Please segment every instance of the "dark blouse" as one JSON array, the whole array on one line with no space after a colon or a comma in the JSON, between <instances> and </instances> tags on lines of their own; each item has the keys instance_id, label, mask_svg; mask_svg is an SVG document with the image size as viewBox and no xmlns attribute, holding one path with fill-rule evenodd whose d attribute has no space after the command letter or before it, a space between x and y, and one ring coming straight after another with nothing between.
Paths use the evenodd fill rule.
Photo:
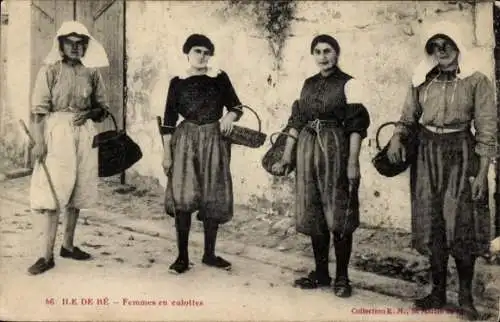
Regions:
<instances>
[{"instance_id":1,"label":"dark blouse","mask_svg":"<svg viewBox=\"0 0 500 322\"><path fill-rule=\"evenodd\" d=\"M360 134L363 139L367 136L367 130L370 124L370 119L368 111L362 103L358 102L350 102L349 98L346 94L344 89L346 84L354 78L337 68L334 72L328 76L323 76L319 73L305 80L300 96L300 99L295 101L292 106L292 112L288 122L288 126L295 129L300 132L307 124L307 123L316 119L337 121L344 129L347 135L355 132Z\"/></svg>"},{"instance_id":2,"label":"dark blouse","mask_svg":"<svg viewBox=\"0 0 500 322\"><path fill-rule=\"evenodd\" d=\"M220 71L218 75L214 77L206 75L194 75L184 79L175 76L170 82L166 103L164 115L164 134L173 133L180 114L185 119L190 122L201 125L216 122L222 117L224 108L237 114L237 120L241 117L242 113L241 109L235 107L242 104L237 95L228 76L225 72Z\"/></svg>"}]
</instances>

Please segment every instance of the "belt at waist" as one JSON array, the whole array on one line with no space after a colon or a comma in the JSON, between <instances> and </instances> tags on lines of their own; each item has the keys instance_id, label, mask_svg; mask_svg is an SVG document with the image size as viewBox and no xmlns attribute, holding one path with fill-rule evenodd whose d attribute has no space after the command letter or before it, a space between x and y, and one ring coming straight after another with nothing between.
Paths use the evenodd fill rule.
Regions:
<instances>
[{"instance_id":1,"label":"belt at waist","mask_svg":"<svg viewBox=\"0 0 500 322\"><path fill-rule=\"evenodd\" d=\"M180 123L182 124L186 124L190 126L203 127L219 127L219 121L203 122L199 122L187 119L185 119Z\"/></svg>"},{"instance_id":2,"label":"belt at waist","mask_svg":"<svg viewBox=\"0 0 500 322\"><path fill-rule=\"evenodd\" d=\"M462 132L468 130L468 127L457 128L449 127L440 127L429 125L421 125L424 127L428 130L434 133L440 134L455 133Z\"/></svg>"},{"instance_id":3,"label":"belt at waist","mask_svg":"<svg viewBox=\"0 0 500 322\"><path fill-rule=\"evenodd\" d=\"M306 126L306 129L310 130L314 130L315 132L319 132L320 129L324 127L340 127L342 123L336 120L325 120L315 119L317 120L309 121Z\"/></svg>"},{"instance_id":4,"label":"belt at waist","mask_svg":"<svg viewBox=\"0 0 500 322\"><path fill-rule=\"evenodd\" d=\"M316 119L312 121L310 121L309 120L308 125L313 125L317 124L335 126L340 126L341 124L341 122L337 120L333 119L327 120L320 119Z\"/></svg>"},{"instance_id":5,"label":"belt at waist","mask_svg":"<svg viewBox=\"0 0 500 322\"><path fill-rule=\"evenodd\" d=\"M305 130L317 136L319 146L322 151L325 151L325 149L322 141L320 135L319 135L322 128L338 128L342 125L339 121L335 120L324 120L316 119L316 120L308 122L308 123L305 128Z\"/></svg>"}]
</instances>

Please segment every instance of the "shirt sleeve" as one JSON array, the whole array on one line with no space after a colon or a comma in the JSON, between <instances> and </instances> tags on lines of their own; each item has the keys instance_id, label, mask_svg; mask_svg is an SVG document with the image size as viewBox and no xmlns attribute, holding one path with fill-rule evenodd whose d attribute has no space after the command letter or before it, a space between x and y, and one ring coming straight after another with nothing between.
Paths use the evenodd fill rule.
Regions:
<instances>
[{"instance_id":1,"label":"shirt sleeve","mask_svg":"<svg viewBox=\"0 0 500 322\"><path fill-rule=\"evenodd\" d=\"M304 128L307 123L307 121L304 117L300 111L299 106L299 100L295 100L292 105L292 108L291 115L288 120L287 127L292 128L293 128L299 132Z\"/></svg>"},{"instance_id":2,"label":"shirt sleeve","mask_svg":"<svg viewBox=\"0 0 500 322\"><path fill-rule=\"evenodd\" d=\"M106 89L103 78L100 72L96 69L92 74L93 80L92 104L93 104L92 108L99 108L102 110L99 114L95 116L93 120L97 122L103 121L108 115L110 110L106 92Z\"/></svg>"},{"instance_id":3,"label":"shirt sleeve","mask_svg":"<svg viewBox=\"0 0 500 322\"><path fill-rule=\"evenodd\" d=\"M370 116L365 104L367 94L360 82L354 79L350 79L346 84L345 91L347 105L346 116L344 122L344 126L347 134L355 133L359 133L362 138L366 138L367 134L367 130L370 124Z\"/></svg>"},{"instance_id":4,"label":"shirt sleeve","mask_svg":"<svg viewBox=\"0 0 500 322\"><path fill-rule=\"evenodd\" d=\"M175 87L179 78L175 77L170 81L165 107L163 125L161 129L161 134L172 134L175 130L176 126L179 116L176 105Z\"/></svg>"},{"instance_id":5,"label":"shirt sleeve","mask_svg":"<svg viewBox=\"0 0 500 322\"><path fill-rule=\"evenodd\" d=\"M52 110L52 98L51 89L53 82L54 76L49 65L44 65L39 71L36 78L32 96L32 105L31 112L34 114L49 114Z\"/></svg>"},{"instance_id":6,"label":"shirt sleeve","mask_svg":"<svg viewBox=\"0 0 500 322\"><path fill-rule=\"evenodd\" d=\"M238 107L241 103L232 84L228 75L222 70L220 75L222 83L223 93L223 103L226 108L228 112L232 112L236 113L237 117L236 117L235 121L238 121L241 117L243 113L242 109Z\"/></svg>"},{"instance_id":7,"label":"shirt sleeve","mask_svg":"<svg viewBox=\"0 0 500 322\"><path fill-rule=\"evenodd\" d=\"M366 96L367 98L368 94L366 90L359 80L353 78L347 82L344 88L347 104L361 104L365 106L368 106Z\"/></svg>"},{"instance_id":8,"label":"shirt sleeve","mask_svg":"<svg viewBox=\"0 0 500 322\"><path fill-rule=\"evenodd\" d=\"M493 86L489 79L484 74L480 74L479 79L475 87L474 96L474 125L476 132L475 136L476 142L475 151L478 155L493 158L497 156L497 142L496 138L497 130L497 114L494 96Z\"/></svg>"},{"instance_id":9,"label":"shirt sleeve","mask_svg":"<svg viewBox=\"0 0 500 322\"><path fill-rule=\"evenodd\" d=\"M305 115L301 112L300 107L300 98L299 100L295 100L292 105L291 112L291 114L288 120L287 127L292 128L293 128L299 132L305 127L308 121ZM307 80L303 84L301 92L301 97L305 92L306 88Z\"/></svg>"},{"instance_id":10,"label":"shirt sleeve","mask_svg":"<svg viewBox=\"0 0 500 322\"><path fill-rule=\"evenodd\" d=\"M411 83L407 90L405 101L404 100L401 116L398 125L396 126L395 133L405 135L409 134L418 122L422 113L418 99L418 90Z\"/></svg>"}]
</instances>

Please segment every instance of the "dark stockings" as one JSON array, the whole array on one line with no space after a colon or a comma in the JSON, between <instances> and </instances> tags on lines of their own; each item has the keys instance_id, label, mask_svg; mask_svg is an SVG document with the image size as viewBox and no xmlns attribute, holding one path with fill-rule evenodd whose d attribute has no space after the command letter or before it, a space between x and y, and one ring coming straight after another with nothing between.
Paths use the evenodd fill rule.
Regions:
<instances>
[{"instance_id":1,"label":"dark stockings","mask_svg":"<svg viewBox=\"0 0 500 322\"><path fill-rule=\"evenodd\" d=\"M433 287L431 293L443 302L443 306L446 301L447 274L449 254L448 249L441 245L440 247L438 246L434 249L430 258L431 270Z\"/></svg>"},{"instance_id":2,"label":"dark stockings","mask_svg":"<svg viewBox=\"0 0 500 322\"><path fill-rule=\"evenodd\" d=\"M231 263L219 256L215 256L215 248L219 223L215 221L205 218L203 222L204 226L204 240L205 244L203 257L202 262L206 265L217 268L228 270L231 268Z\"/></svg>"},{"instance_id":3,"label":"dark stockings","mask_svg":"<svg viewBox=\"0 0 500 322\"><path fill-rule=\"evenodd\" d=\"M342 238L338 234L334 234L334 245L336 260L336 279L343 278L348 279L348 267L352 250L352 245L353 241L352 234L347 235ZM329 260L330 234L329 232L322 235L311 237L316 267L317 275L326 277L329 276L329 270L328 266Z\"/></svg>"},{"instance_id":4,"label":"dark stockings","mask_svg":"<svg viewBox=\"0 0 500 322\"><path fill-rule=\"evenodd\" d=\"M329 231L325 231L322 235L311 236L312 245L315 261L316 269L306 277L299 278L295 281L295 285L305 289L310 289L322 286L329 286L331 283L331 278L329 272L329 255L331 235ZM336 259L336 276L334 288L335 294L340 297L347 297L351 295L351 287L348 278L348 266L352 249L352 234L341 237L337 234L334 234L334 243Z\"/></svg>"},{"instance_id":5,"label":"dark stockings","mask_svg":"<svg viewBox=\"0 0 500 322\"><path fill-rule=\"evenodd\" d=\"M351 296L352 290L348 277L348 267L352 250L352 245L353 241L352 234L345 235L341 237L340 235L334 233L334 245L336 257L336 276L334 284L334 291L337 296L345 298Z\"/></svg>"},{"instance_id":6,"label":"dark stockings","mask_svg":"<svg viewBox=\"0 0 500 322\"><path fill-rule=\"evenodd\" d=\"M329 257L330 237L330 233L326 232L325 234L317 236L312 236L311 238L312 242L312 246L315 260L316 269L316 273L319 279L329 279Z\"/></svg>"},{"instance_id":7,"label":"dark stockings","mask_svg":"<svg viewBox=\"0 0 500 322\"><path fill-rule=\"evenodd\" d=\"M343 279L348 279L348 267L352 250L353 238L352 234L346 235L341 238L338 234L334 234L334 244L336 259L336 280Z\"/></svg>"},{"instance_id":8,"label":"dark stockings","mask_svg":"<svg viewBox=\"0 0 500 322\"><path fill-rule=\"evenodd\" d=\"M475 260L471 258L466 259L462 259L456 258L455 260L459 277L459 294L462 301L468 302L472 302L472 281L474 273L474 268Z\"/></svg>"},{"instance_id":9,"label":"dark stockings","mask_svg":"<svg viewBox=\"0 0 500 322\"><path fill-rule=\"evenodd\" d=\"M474 273L475 257L470 256L463 258L455 258L456 265L459 277L459 305L465 315L471 320L476 320L478 317L478 313L476 309L473 304L472 289L472 284Z\"/></svg>"},{"instance_id":10,"label":"dark stockings","mask_svg":"<svg viewBox=\"0 0 500 322\"><path fill-rule=\"evenodd\" d=\"M178 213L175 218L175 222L177 234L178 256L175 262L170 266L170 270L180 274L188 270L190 266L188 249L189 239L189 234L191 226L192 218L190 213ZM204 225L204 239L205 244L202 262L207 265L219 268L227 269L231 269L231 263L218 256L215 255L215 248L218 229L219 224L215 221L204 219L203 223Z\"/></svg>"},{"instance_id":11,"label":"dark stockings","mask_svg":"<svg viewBox=\"0 0 500 322\"><path fill-rule=\"evenodd\" d=\"M447 298L446 294L447 282L447 272L449 253L444 232L435 235L430 259L432 279L432 291L428 296L415 300L415 307L422 309L439 309L446 305ZM466 317L471 320L476 320L479 314L473 304L472 289L472 284L474 272L475 257L462 254L459 258L454 255L459 279L459 305Z\"/></svg>"},{"instance_id":12,"label":"dark stockings","mask_svg":"<svg viewBox=\"0 0 500 322\"><path fill-rule=\"evenodd\" d=\"M330 231L326 231L319 235L311 236L312 245L314 256L316 269L309 273L307 277L303 277L295 280L294 285L301 288L306 289L314 289L320 287L326 286L330 286L331 282L331 278L329 274L329 259L330 237Z\"/></svg>"},{"instance_id":13,"label":"dark stockings","mask_svg":"<svg viewBox=\"0 0 500 322\"><path fill-rule=\"evenodd\" d=\"M177 233L177 241L179 256L179 258L185 261L189 260L188 246L189 240L189 234L191 226L191 220L192 222L191 214L185 213L181 213L176 216L175 221Z\"/></svg>"},{"instance_id":14,"label":"dark stockings","mask_svg":"<svg viewBox=\"0 0 500 322\"><path fill-rule=\"evenodd\" d=\"M441 225L437 225L434 231L435 233L433 240L433 245L431 251L430 261L432 281L432 290L429 295L415 301L415 307L422 309L435 309L442 308L446 303L447 271L449 255L449 251L447 247L446 235Z\"/></svg>"},{"instance_id":15,"label":"dark stockings","mask_svg":"<svg viewBox=\"0 0 500 322\"><path fill-rule=\"evenodd\" d=\"M207 258L214 258L215 256L215 248L217 236L218 228L218 223L207 219L208 220L204 220L203 224L204 228L204 257Z\"/></svg>"}]
</instances>

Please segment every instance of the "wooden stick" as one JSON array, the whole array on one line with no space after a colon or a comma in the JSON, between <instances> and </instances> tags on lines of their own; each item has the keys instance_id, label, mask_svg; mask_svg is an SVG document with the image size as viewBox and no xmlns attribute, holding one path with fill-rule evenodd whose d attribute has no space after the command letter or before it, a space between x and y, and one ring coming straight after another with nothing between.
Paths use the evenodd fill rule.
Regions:
<instances>
[{"instance_id":1,"label":"wooden stick","mask_svg":"<svg viewBox=\"0 0 500 322\"><path fill-rule=\"evenodd\" d=\"M24 147L24 167L27 168L29 167L29 159L30 149L29 144L26 144Z\"/></svg>"},{"instance_id":2,"label":"wooden stick","mask_svg":"<svg viewBox=\"0 0 500 322\"><path fill-rule=\"evenodd\" d=\"M44 171L46 175L52 195L53 198L56 206L56 210L59 211L60 207L56 192L48 170L46 166L45 161L39 160ZM30 133L28 128L23 120L20 120L20 123L24 131L28 137L31 143L35 142L31 134Z\"/></svg>"}]
</instances>

